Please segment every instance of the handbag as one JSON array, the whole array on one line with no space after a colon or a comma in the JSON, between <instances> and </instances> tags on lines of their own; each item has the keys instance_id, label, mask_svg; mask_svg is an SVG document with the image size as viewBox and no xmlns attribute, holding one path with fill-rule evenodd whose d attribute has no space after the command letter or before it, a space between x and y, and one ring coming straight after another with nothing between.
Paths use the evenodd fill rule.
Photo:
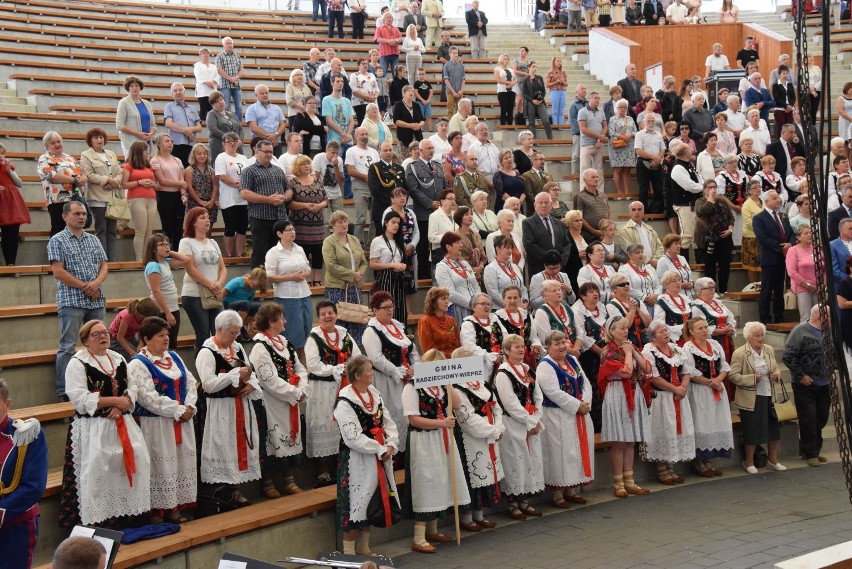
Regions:
<instances>
[{"instance_id":1,"label":"handbag","mask_svg":"<svg viewBox=\"0 0 852 569\"><path fill-rule=\"evenodd\" d=\"M105 216L108 219L118 221L131 221L131 215L128 200L117 193L113 191L107 204Z\"/></svg>"},{"instance_id":2,"label":"handbag","mask_svg":"<svg viewBox=\"0 0 852 569\"><path fill-rule=\"evenodd\" d=\"M387 125L393 125L394 123L392 112L389 108L382 118L382 122Z\"/></svg>"},{"instance_id":3,"label":"handbag","mask_svg":"<svg viewBox=\"0 0 852 569\"><path fill-rule=\"evenodd\" d=\"M223 304L208 287L203 286L199 284L198 286L200 294L201 305L204 310L210 310L221 309L223 308Z\"/></svg>"},{"instance_id":4,"label":"handbag","mask_svg":"<svg viewBox=\"0 0 852 569\"><path fill-rule=\"evenodd\" d=\"M383 528L391 527L402 519L402 511L396 497L396 494L387 482L386 476L380 475L385 472L381 462L377 461L380 474L378 478L378 484L367 506L367 519L372 526Z\"/></svg>"},{"instance_id":5,"label":"handbag","mask_svg":"<svg viewBox=\"0 0 852 569\"><path fill-rule=\"evenodd\" d=\"M337 305L338 320L354 324L366 325L373 315L368 307L359 303L353 303L346 301L339 301ZM349 285L347 285L344 294L343 298L347 300Z\"/></svg>"},{"instance_id":6,"label":"handbag","mask_svg":"<svg viewBox=\"0 0 852 569\"><path fill-rule=\"evenodd\" d=\"M774 407L777 421L780 422L797 419L797 411L793 400L790 396L783 381L779 381L780 386L780 390L776 389L774 401Z\"/></svg>"},{"instance_id":7,"label":"handbag","mask_svg":"<svg viewBox=\"0 0 852 569\"><path fill-rule=\"evenodd\" d=\"M785 310L792 310L797 309L797 295L791 290L787 290L784 295L784 306Z\"/></svg>"},{"instance_id":8,"label":"handbag","mask_svg":"<svg viewBox=\"0 0 852 569\"><path fill-rule=\"evenodd\" d=\"M625 148L627 145L627 141L621 138L612 138L610 141L612 148L616 149Z\"/></svg>"}]
</instances>

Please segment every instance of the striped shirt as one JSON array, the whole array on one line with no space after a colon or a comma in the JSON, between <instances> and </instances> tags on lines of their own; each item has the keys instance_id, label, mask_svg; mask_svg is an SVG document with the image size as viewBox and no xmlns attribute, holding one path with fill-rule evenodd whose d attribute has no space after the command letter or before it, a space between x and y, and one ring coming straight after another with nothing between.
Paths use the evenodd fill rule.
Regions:
<instances>
[{"instance_id":1,"label":"striped shirt","mask_svg":"<svg viewBox=\"0 0 852 569\"><path fill-rule=\"evenodd\" d=\"M51 237L47 249L49 262L57 261L63 263L65 269L74 277L86 283L93 281L98 275L101 264L107 262L107 258L99 240L96 236L90 233L83 232L81 236L77 238L67 227ZM66 307L93 309L105 307L105 300L102 289L99 289L101 294L97 300L93 300L81 290L65 284L57 279L56 303L59 308Z\"/></svg>"},{"instance_id":2,"label":"striped shirt","mask_svg":"<svg viewBox=\"0 0 852 569\"><path fill-rule=\"evenodd\" d=\"M263 196L270 196L276 194L284 194L287 187L284 171L271 163L265 166L255 163L243 170L240 179L240 190L248 190ZM248 207L248 214L250 218L273 221L288 219L286 205L275 206L265 203L253 203L249 200Z\"/></svg>"},{"instance_id":3,"label":"striped shirt","mask_svg":"<svg viewBox=\"0 0 852 569\"><path fill-rule=\"evenodd\" d=\"M221 67L224 72L229 76L236 76L242 67L241 57L235 52L227 53L223 51L216 55L215 63L217 67ZM238 88L240 84L235 84L223 77L221 80L221 88Z\"/></svg>"}]
</instances>

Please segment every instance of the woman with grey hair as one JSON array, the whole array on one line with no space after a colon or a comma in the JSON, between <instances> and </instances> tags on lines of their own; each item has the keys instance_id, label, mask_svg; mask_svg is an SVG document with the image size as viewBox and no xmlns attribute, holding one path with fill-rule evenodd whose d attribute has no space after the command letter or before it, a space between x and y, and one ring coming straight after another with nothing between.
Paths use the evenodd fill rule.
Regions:
<instances>
[{"instance_id":1,"label":"woman with grey hair","mask_svg":"<svg viewBox=\"0 0 852 569\"><path fill-rule=\"evenodd\" d=\"M520 176L532 168L532 160L534 151L533 148L534 139L531 130L522 130L517 137L519 147L512 151L515 165Z\"/></svg>"},{"instance_id":2,"label":"woman with grey hair","mask_svg":"<svg viewBox=\"0 0 852 569\"><path fill-rule=\"evenodd\" d=\"M384 123L381 119L377 103L368 103L365 107L365 116L359 125L367 129L368 135L368 146L378 150L381 143L386 142L394 143L393 135L387 124Z\"/></svg>"},{"instance_id":3,"label":"woman with grey hair","mask_svg":"<svg viewBox=\"0 0 852 569\"><path fill-rule=\"evenodd\" d=\"M609 154L610 163L613 168L613 178L617 194L626 194L630 187L630 170L636 166L636 154L634 146L634 139L637 129L633 118L628 115L628 101L622 98L615 103L615 115L608 122Z\"/></svg>"},{"instance_id":4,"label":"woman with grey hair","mask_svg":"<svg viewBox=\"0 0 852 569\"><path fill-rule=\"evenodd\" d=\"M392 113L397 130L398 146L398 152L401 158L406 158L410 155L409 144L414 141L423 141L423 130L425 123L420 107L415 103L415 91L413 87L409 85L405 85L402 89L402 99L395 104Z\"/></svg>"},{"instance_id":5,"label":"woman with grey hair","mask_svg":"<svg viewBox=\"0 0 852 569\"><path fill-rule=\"evenodd\" d=\"M750 475L759 473L753 459L757 444L768 444L768 455L767 468L778 471L783 471L787 468L778 462L778 451L781 433L773 403L773 385L780 380L777 360L773 348L764 343L766 328L761 322L747 322L742 329L747 343L734 351L731 362L730 381L737 386L734 403L739 407L745 450L745 459L742 466Z\"/></svg>"},{"instance_id":6,"label":"woman with grey hair","mask_svg":"<svg viewBox=\"0 0 852 569\"><path fill-rule=\"evenodd\" d=\"M721 345L724 351L726 361L730 361L733 353L733 340L736 335L736 328L737 324L734 314L724 304L716 299L716 286L713 280L707 277L702 277L695 281L696 298L691 302L693 318L702 318L707 321L711 337Z\"/></svg>"},{"instance_id":7,"label":"woman with grey hair","mask_svg":"<svg viewBox=\"0 0 852 569\"><path fill-rule=\"evenodd\" d=\"M64 153L64 144L61 135L55 131L47 131L43 137L43 146L46 150L38 159L37 172L42 184L51 224L51 236L63 230L66 225L62 217L62 210L65 202L75 200L85 203L84 195L86 190L88 179L77 161L71 155Z\"/></svg>"},{"instance_id":8,"label":"woman with grey hair","mask_svg":"<svg viewBox=\"0 0 852 569\"><path fill-rule=\"evenodd\" d=\"M658 479L661 484L672 485L684 482L683 478L674 473L672 463L691 461L695 456L695 443L693 423L690 402L687 396L690 383L690 372L685 354L677 345L671 342L668 327L662 322L656 321L651 324L649 331L651 342L644 347L642 353L651 365L650 379L653 390L653 396L650 409L650 433L646 442L646 460L657 462Z\"/></svg>"},{"instance_id":9,"label":"woman with grey hair","mask_svg":"<svg viewBox=\"0 0 852 569\"><path fill-rule=\"evenodd\" d=\"M671 339L680 346L684 345L683 331L684 325L691 316L692 310L689 299L681 292L682 286L680 274L675 271L668 271L662 276L661 283L665 292L659 296L653 318L654 321L661 321L668 325Z\"/></svg>"},{"instance_id":10,"label":"woman with grey hair","mask_svg":"<svg viewBox=\"0 0 852 569\"><path fill-rule=\"evenodd\" d=\"M307 99L313 95L305 79L304 70L296 68L291 71L289 77L289 81L285 90L285 100L287 107L287 116L290 127L290 132L294 132L294 118L298 113L307 111L306 104Z\"/></svg>"},{"instance_id":11,"label":"woman with grey hair","mask_svg":"<svg viewBox=\"0 0 852 569\"><path fill-rule=\"evenodd\" d=\"M199 409L207 409L200 416L202 436L199 474L202 483L227 484L233 486L233 498L237 504L246 504L247 500L240 493L238 484L261 478L258 442L258 427L252 401L262 398L258 379L249 366L249 360L242 346L236 340L243 324L242 318L235 310L224 310L215 317L215 335L206 340L196 356L197 377L200 381L199 400Z\"/></svg>"},{"instance_id":12,"label":"woman with grey hair","mask_svg":"<svg viewBox=\"0 0 852 569\"><path fill-rule=\"evenodd\" d=\"M628 262L623 264L619 267L618 273L625 276L628 280L630 297L641 303L652 317L657 300L662 292L662 287L657 276L657 272L653 266L644 262L644 246L640 243L633 243L627 246Z\"/></svg>"},{"instance_id":13,"label":"woman with grey hair","mask_svg":"<svg viewBox=\"0 0 852 569\"><path fill-rule=\"evenodd\" d=\"M472 228L476 230L482 240L486 239L489 234L498 230L498 222L496 213L488 208L488 193L481 190L476 190L471 196L471 211L473 218L473 224Z\"/></svg>"}]
</instances>

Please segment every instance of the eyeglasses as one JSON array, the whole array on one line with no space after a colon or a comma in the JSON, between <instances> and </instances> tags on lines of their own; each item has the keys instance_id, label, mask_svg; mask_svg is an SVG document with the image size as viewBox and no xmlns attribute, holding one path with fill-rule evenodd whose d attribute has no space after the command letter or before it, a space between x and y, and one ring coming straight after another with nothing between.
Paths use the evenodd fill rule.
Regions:
<instances>
[{"instance_id":1,"label":"eyeglasses","mask_svg":"<svg viewBox=\"0 0 852 569\"><path fill-rule=\"evenodd\" d=\"M99 331L97 332L91 332L89 333L89 337L94 338L101 338L108 337L109 333L106 331Z\"/></svg>"},{"instance_id":2,"label":"eyeglasses","mask_svg":"<svg viewBox=\"0 0 852 569\"><path fill-rule=\"evenodd\" d=\"M716 289L715 285L708 285L703 288L703 290L714 290Z\"/></svg>"},{"instance_id":3,"label":"eyeglasses","mask_svg":"<svg viewBox=\"0 0 852 569\"><path fill-rule=\"evenodd\" d=\"M394 305L385 305L387 306L383 306L377 307L381 310L392 310L395 308Z\"/></svg>"},{"instance_id":4,"label":"eyeglasses","mask_svg":"<svg viewBox=\"0 0 852 569\"><path fill-rule=\"evenodd\" d=\"M475 305L480 306L478 305L486 306L490 307L491 306L491 302L478 302L480 303L475 303Z\"/></svg>"},{"instance_id":5,"label":"eyeglasses","mask_svg":"<svg viewBox=\"0 0 852 569\"><path fill-rule=\"evenodd\" d=\"M156 245L159 247L170 247L170 243L168 242L163 242Z\"/></svg>"},{"instance_id":6,"label":"eyeglasses","mask_svg":"<svg viewBox=\"0 0 852 569\"><path fill-rule=\"evenodd\" d=\"M232 336L235 337L239 336L240 332L240 331L238 328L236 331L232 330L226 330L227 333Z\"/></svg>"},{"instance_id":7,"label":"eyeglasses","mask_svg":"<svg viewBox=\"0 0 852 569\"><path fill-rule=\"evenodd\" d=\"M631 285L627 282L624 282L617 285L616 286L620 288L625 288L630 286Z\"/></svg>"}]
</instances>

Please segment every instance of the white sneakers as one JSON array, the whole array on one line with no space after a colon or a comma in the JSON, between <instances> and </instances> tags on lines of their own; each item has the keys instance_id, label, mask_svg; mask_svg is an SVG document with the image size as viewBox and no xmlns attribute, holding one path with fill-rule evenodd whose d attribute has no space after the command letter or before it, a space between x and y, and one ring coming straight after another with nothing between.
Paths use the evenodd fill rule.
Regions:
<instances>
[{"instance_id":1,"label":"white sneakers","mask_svg":"<svg viewBox=\"0 0 852 569\"><path fill-rule=\"evenodd\" d=\"M780 463L772 463L767 461L767 468L776 471L786 471L787 467ZM751 475L758 474L758 469L753 465L747 466L743 462L743 467L746 472Z\"/></svg>"},{"instance_id":2,"label":"white sneakers","mask_svg":"<svg viewBox=\"0 0 852 569\"><path fill-rule=\"evenodd\" d=\"M750 466L746 466L743 462L743 467L748 474L753 475L758 473L758 469L753 465Z\"/></svg>"}]
</instances>

